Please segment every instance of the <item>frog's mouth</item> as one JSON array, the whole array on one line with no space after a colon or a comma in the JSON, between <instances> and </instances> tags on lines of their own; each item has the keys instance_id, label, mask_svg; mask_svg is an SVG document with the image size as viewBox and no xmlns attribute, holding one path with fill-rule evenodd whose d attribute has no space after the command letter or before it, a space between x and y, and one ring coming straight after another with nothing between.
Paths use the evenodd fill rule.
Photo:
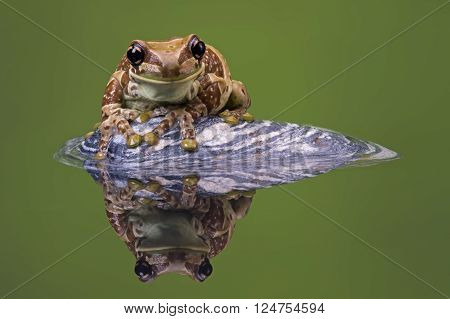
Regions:
<instances>
[{"instance_id":1,"label":"frog's mouth","mask_svg":"<svg viewBox=\"0 0 450 319\"><path fill-rule=\"evenodd\" d=\"M169 78L165 79L159 78L153 78L149 76L144 76L129 72L129 75L132 80L138 84L136 91L137 95L152 101L175 103L185 100L189 95L193 86L193 82L198 78L205 68L203 62L200 67L195 72L185 76L174 78Z\"/></svg>"},{"instance_id":2,"label":"frog's mouth","mask_svg":"<svg viewBox=\"0 0 450 319\"><path fill-rule=\"evenodd\" d=\"M139 82L153 83L154 84L168 85L176 83L181 83L188 82L194 80L204 71L205 67L206 66L202 63L193 73L183 75L176 77L172 77L166 78L156 77L149 75L141 75L131 72L130 73L131 77Z\"/></svg>"},{"instance_id":3,"label":"frog's mouth","mask_svg":"<svg viewBox=\"0 0 450 319\"><path fill-rule=\"evenodd\" d=\"M187 254L198 255L202 255L209 252L209 247L200 237L196 236L186 236L189 234L183 234L176 232L172 232L171 236L156 236L149 238L144 238L138 241L136 247L136 251L140 252L144 252L150 254L167 254L175 252L183 252Z\"/></svg>"}]
</instances>

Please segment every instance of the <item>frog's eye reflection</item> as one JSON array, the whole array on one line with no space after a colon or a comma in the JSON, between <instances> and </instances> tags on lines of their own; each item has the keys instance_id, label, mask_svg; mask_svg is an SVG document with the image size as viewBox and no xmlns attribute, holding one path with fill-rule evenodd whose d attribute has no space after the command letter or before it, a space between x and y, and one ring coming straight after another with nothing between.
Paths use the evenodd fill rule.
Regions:
<instances>
[{"instance_id":1,"label":"frog's eye reflection","mask_svg":"<svg viewBox=\"0 0 450 319\"><path fill-rule=\"evenodd\" d=\"M213 268L208 258L205 258L205 259L200 265L196 274L196 278L201 282L203 281L212 274L213 270Z\"/></svg>"},{"instance_id":2,"label":"frog's eye reflection","mask_svg":"<svg viewBox=\"0 0 450 319\"><path fill-rule=\"evenodd\" d=\"M199 60L200 59L202 58L206 50L206 47L204 42L202 41L193 41L191 45L191 51L194 57Z\"/></svg>"},{"instance_id":3,"label":"frog's eye reflection","mask_svg":"<svg viewBox=\"0 0 450 319\"><path fill-rule=\"evenodd\" d=\"M129 48L127 52L127 57L130 62L133 66L137 66L141 64L144 60L145 56L145 51L143 47L137 43L133 43Z\"/></svg>"},{"instance_id":4,"label":"frog's eye reflection","mask_svg":"<svg viewBox=\"0 0 450 319\"><path fill-rule=\"evenodd\" d=\"M136 263L135 268L135 272L138 277L142 282L146 282L155 277L156 273L154 269L143 259L139 259Z\"/></svg>"}]
</instances>

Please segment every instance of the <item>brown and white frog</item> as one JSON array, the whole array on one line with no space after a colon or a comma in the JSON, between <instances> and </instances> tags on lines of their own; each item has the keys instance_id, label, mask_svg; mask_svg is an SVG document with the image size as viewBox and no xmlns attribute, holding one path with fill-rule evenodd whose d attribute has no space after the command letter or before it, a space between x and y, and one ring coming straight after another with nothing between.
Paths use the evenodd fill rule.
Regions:
<instances>
[{"instance_id":1,"label":"brown and white frog","mask_svg":"<svg viewBox=\"0 0 450 319\"><path fill-rule=\"evenodd\" d=\"M132 179L128 181L128 185L124 187L118 187L110 178L107 170L101 168L99 181L103 186L106 214L111 225L117 234L125 243L136 259L134 271L140 281L145 282L151 282L163 274L173 272L188 276L201 283L212 274L213 268L210 260L222 252L226 247L231 239L236 222L247 214L252 202L253 192L231 192L223 196L211 197L200 197L196 195L198 178L194 176L188 176L183 179L183 188L180 196L169 191L155 181L149 181L145 183ZM157 196L158 200L152 200L143 196L147 191Z\"/></svg>"},{"instance_id":2,"label":"brown and white frog","mask_svg":"<svg viewBox=\"0 0 450 319\"><path fill-rule=\"evenodd\" d=\"M224 58L218 50L200 40L198 36L192 34L185 37L172 39L167 41L155 41L149 42L138 40L132 42L109 81L102 99L102 121L99 127L101 134L97 159L105 158L110 138L116 128L124 136L129 147L137 147L143 140L150 145L155 145L163 133L178 121L181 131L181 145L185 150L192 151L198 148L193 121L200 117L219 114L228 124L235 125L241 120L252 121L253 117L247 111L251 101L245 86L240 81L232 80L228 66ZM142 136L136 134L130 125L130 121L140 118L141 123L153 116L164 116L163 120L150 132Z\"/></svg>"}]
</instances>

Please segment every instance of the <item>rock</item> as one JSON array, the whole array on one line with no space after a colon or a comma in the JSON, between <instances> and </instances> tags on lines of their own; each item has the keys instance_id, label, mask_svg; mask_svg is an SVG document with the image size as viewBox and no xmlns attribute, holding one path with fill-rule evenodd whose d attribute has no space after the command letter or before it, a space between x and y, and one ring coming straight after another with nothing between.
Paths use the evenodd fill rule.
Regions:
<instances>
[{"instance_id":1,"label":"rock","mask_svg":"<svg viewBox=\"0 0 450 319\"><path fill-rule=\"evenodd\" d=\"M235 189L244 190L260 188L282 183L290 182L324 173L336 168L351 165L366 165L397 158L397 154L379 145L350 137L328 130L311 126L267 121L242 122L232 127L219 117L205 117L195 122L198 147L196 152L187 152L180 146L181 140L178 126L174 127L161 137L159 143L153 146L143 143L135 148L129 148L123 136L116 134L110 141L107 157L103 164L111 175L116 177L119 184L129 179L146 180L158 178L161 184L176 190L180 188L183 176L196 175L200 177L199 184L200 189L209 194L223 193ZM66 164L83 167L95 176L98 162L93 159L98 149L99 135L98 130L86 139L78 138L68 141L56 155L57 159ZM131 125L137 134L143 135L149 132L162 120L160 116L141 124L138 119Z\"/></svg>"}]
</instances>

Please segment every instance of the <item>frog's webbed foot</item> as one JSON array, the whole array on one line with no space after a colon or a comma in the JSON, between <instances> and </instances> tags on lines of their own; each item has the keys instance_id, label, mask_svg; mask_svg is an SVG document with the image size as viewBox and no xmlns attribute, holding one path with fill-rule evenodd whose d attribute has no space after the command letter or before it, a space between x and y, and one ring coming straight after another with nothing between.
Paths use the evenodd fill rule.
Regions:
<instances>
[{"instance_id":1,"label":"frog's webbed foot","mask_svg":"<svg viewBox=\"0 0 450 319\"><path fill-rule=\"evenodd\" d=\"M145 185L145 190L149 192L153 193L159 197L160 198L159 202L164 203L168 205L173 208L179 208L179 200L169 191L164 188L158 181L152 180Z\"/></svg>"},{"instance_id":2,"label":"frog's webbed foot","mask_svg":"<svg viewBox=\"0 0 450 319\"><path fill-rule=\"evenodd\" d=\"M159 141L160 137L178 121L180 125L180 131L182 140L181 145L182 148L188 151L195 151L198 146L195 136L194 120L201 116L207 115L207 108L202 102L197 99L191 101L189 105L184 108L179 108L168 112L160 123L150 132L144 135L145 142L150 145L156 145Z\"/></svg>"},{"instance_id":3,"label":"frog's webbed foot","mask_svg":"<svg viewBox=\"0 0 450 319\"><path fill-rule=\"evenodd\" d=\"M254 117L251 113L245 112L243 113L235 110L231 111L229 110L225 110L219 114L220 117L224 119L225 122L231 125L237 125L241 119L247 122L252 122L254 121Z\"/></svg>"},{"instance_id":4,"label":"frog's webbed foot","mask_svg":"<svg viewBox=\"0 0 450 319\"><path fill-rule=\"evenodd\" d=\"M124 109L117 106L113 107L105 106L109 109L102 110L104 115L104 120L100 124L99 128L101 135L99 146L99 150L95 157L96 159L100 160L106 157L107 150L110 138L113 133L115 128L124 136L129 147L136 147L140 144L141 140L141 136L135 133L131 126L129 122L130 121L134 120L140 115L138 111L130 109Z\"/></svg>"},{"instance_id":5,"label":"frog's webbed foot","mask_svg":"<svg viewBox=\"0 0 450 319\"><path fill-rule=\"evenodd\" d=\"M254 196L255 192L255 190L245 190L247 191L239 190L233 190L229 192L222 195L220 196L223 198L227 200L238 199L242 197L250 198Z\"/></svg>"},{"instance_id":6,"label":"frog's webbed foot","mask_svg":"<svg viewBox=\"0 0 450 319\"><path fill-rule=\"evenodd\" d=\"M147 144L152 145L156 145L159 141L160 136L161 136L169 129L170 129L178 117L179 111L177 110L173 110L169 112L168 112L160 123L150 132L145 134L144 136L144 140Z\"/></svg>"}]
</instances>

